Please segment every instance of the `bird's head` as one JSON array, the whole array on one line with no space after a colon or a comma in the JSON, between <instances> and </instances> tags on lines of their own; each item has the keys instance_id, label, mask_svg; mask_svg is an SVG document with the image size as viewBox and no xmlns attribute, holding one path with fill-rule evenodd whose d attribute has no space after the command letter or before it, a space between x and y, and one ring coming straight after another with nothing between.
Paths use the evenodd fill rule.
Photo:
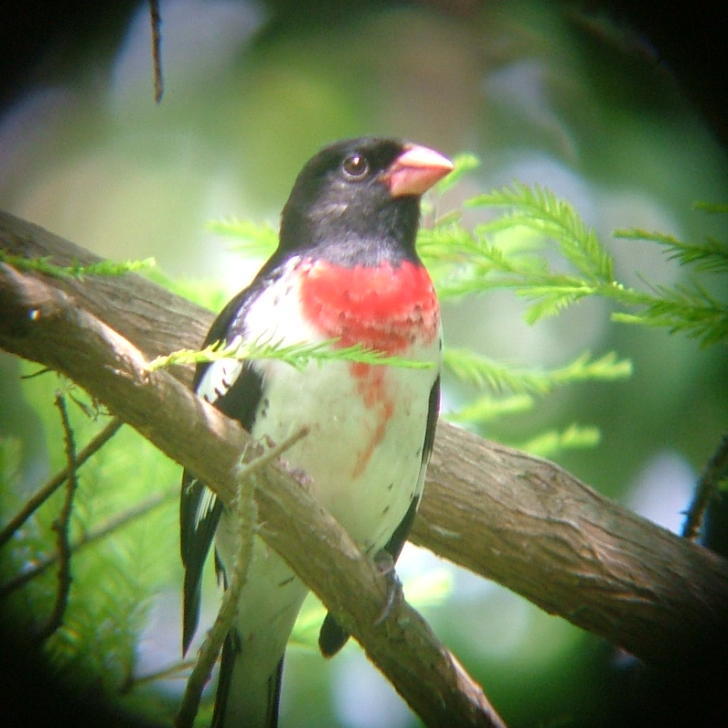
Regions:
<instances>
[{"instance_id":1,"label":"bird's head","mask_svg":"<svg viewBox=\"0 0 728 728\"><path fill-rule=\"evenodd\" d=\"M349 264L398 252L406 257L414 256L414 244L419 218L419 201L422 194L452 170L452 163L436 151L404 141L367 137L339 142L323 149L306 164L298 176L282 214L279 254L311 249Z\"/></svg>"}]
</instances>

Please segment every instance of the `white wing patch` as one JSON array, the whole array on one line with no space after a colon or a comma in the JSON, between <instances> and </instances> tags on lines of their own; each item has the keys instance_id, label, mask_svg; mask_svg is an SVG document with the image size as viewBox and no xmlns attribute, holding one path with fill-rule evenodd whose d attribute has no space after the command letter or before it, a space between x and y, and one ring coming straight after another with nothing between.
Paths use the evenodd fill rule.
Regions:
<instances>
[{"instance_id":1,"label":"white wing patch","mask_svg":"<svg viewBox=\"0 0 728 728\"><path fill-rule=\"evenodd\" d=\"M235 359L224 359L210 363L197 387L196 393L208 402L213 403L227 392L238 378L243 368L243 362ZM242 336L236 336L228 344L233 347L239 345L242 341Z\"/></svg>"},{"instance_id":2,"label":"white wing patch","mask_svg":"<svg viewBox=\"0 0 728 728\"><path fill-rule=\"evenodd\" d=\"M195 530L199 527L200 523L209 515L210 515L217 501L217 497L213 491L206 487L204 487L202 497L199 502L197 510L195 514L194 525Z\"/></svg>"},{"instance_id":3,"label":"white wing patch","mask_svg":"<svg viewBox=\"0 0 728 728\"><path fill-rule=\"evenodd\" d=\"M191 490L194 486L202 485L202 496L198 504L195 514L193 528L196 531L203 519L211 513L217 501L217 496L209 489L200 483L197 478L193 478L185 486L187 490Z\"/></svg>"},{"instance_id":4,"label":"white wing patch","mask_svg":"<svg viewBox=\"0 0 728 728\"><path fill-rule=\"evenodd\" d=\"M208 402L213 403L223 396L233 385L242 372L244 362L234 359L224 359L210 363L199 383L196 390L197 394ZM196 530L202 521L211 514L217 501L217 497L213 491L205 486L195 514L194 525ZM229 342L229 346L238 346L242 341L242 336L236 336Z\"/></svg>"}]
</instances>

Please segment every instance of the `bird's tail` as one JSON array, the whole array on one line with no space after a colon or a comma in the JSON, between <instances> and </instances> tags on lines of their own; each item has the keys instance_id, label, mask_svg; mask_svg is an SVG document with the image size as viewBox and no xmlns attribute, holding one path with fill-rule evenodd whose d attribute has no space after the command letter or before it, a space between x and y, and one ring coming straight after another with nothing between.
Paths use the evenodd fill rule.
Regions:
<instances>
[{"instance_id":1,"label":"bird's tail","mask_svg":"<svg viewBox=\"0 0 728 728\"><path fill-rule=\"evenodd\" d=\"M223 648L212 724L213 728L275 728L277 724L278 708L283 660L287 641L304 597L307 591L305 586L291 575L284 585L277 585L278 592L286 592L285 599L260 601L255 604L250 600L242 600L235 624L226 638Z\"/></svg>"},{"instance_id":2,"label":"bird's tail","mask_svg":"<svg viewBox=\"0 0 728 728\"><path fill-rule=\"evenodd\" d=\"M284 657L280 658L273 673L266 678L256 673L251 677L245 674L245 661L240 652L239 641L235 633L231 633L226 639L223 647L219 679L211 728L249 728L276 728L277 724L281 680Z\"/></svg>"}]
</instances>

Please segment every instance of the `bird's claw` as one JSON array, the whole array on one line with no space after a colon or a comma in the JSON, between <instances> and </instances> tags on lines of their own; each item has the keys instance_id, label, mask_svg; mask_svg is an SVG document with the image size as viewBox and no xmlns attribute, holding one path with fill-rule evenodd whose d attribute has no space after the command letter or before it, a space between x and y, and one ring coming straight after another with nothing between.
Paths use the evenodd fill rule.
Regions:
<instances>
[{"instance_id":1,"label":"bird's claw","mask_svg":"<svg viewBox=\"0 0 728 728\"><path fill-rule=\"evenodd\" d=\"M396 601L402 598L402 586L396 574L393 557L386 550L382 550L375 556L374 561L378 569L385 577L387 581L387 596L382 610L373 625L378 626L384 622L391 613Z\"/></svg>"}]
</instances>

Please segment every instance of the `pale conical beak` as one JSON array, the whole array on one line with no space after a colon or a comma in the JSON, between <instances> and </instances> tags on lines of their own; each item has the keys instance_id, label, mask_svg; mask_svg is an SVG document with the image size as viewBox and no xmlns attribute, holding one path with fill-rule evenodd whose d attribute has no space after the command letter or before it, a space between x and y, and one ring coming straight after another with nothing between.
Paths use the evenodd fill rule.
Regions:
<instances>
[{"instance_id":1,"label":"pale conical beak","mask_svg":"<svg viewBox=\"0 0 728 728\"><path fill-rule=\"evenodd\" d=\"M412 144L408 144L403 151L383 174L382 179L388 186L392 197L396 197L408 195L421 195L429 189L438 181L452 171L453 165L451 161L439 153L427 147Z\"/></svg>"}]
</instances>

